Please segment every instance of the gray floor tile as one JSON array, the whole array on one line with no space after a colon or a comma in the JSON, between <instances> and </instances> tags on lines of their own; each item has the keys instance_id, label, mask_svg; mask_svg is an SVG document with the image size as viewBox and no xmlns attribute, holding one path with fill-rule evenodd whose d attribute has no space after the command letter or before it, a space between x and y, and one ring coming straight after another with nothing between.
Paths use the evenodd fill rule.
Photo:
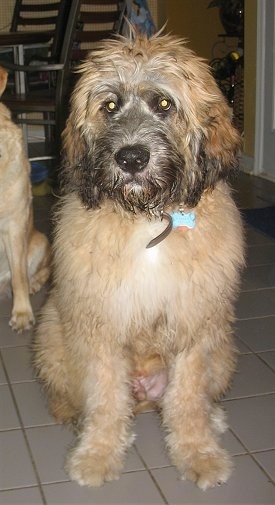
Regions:
<instances>
[{"instance_id":1,"label":"gray floor tile","mask_svg":"<svg viewBox=\"0 0 275 505\"><path fill-rule=\"evenodd\" d=\"M236 314L238 319L256 318L260 317L273 315L274 311L275 303L274 303L272 290L266 289L256 291L248 292L242 292L237 303L237 307Z\"/></svg>"},{"instance_id":2,"label":"gray floor tile","mask_svg":"<svg viewBox=\"0 0 275 505\"><path fill-rule=\"evenodd\" d=\"M247 226L245 230L246 242L248 246L259 245L274 244L274 239L263 233L262 233L255 229Z\"/></svg>"},{"instance_id":3,"label":"gray floor tile","mask_svg":"<svg viewBox=\"0 0 275 505\"><path fill-rule=\"evenodd\" d=\"M240 320L236 322L236 333L252 350L256 351L260 351L275 350L275 316L273 315L268 317L248 319L244 320Z\"/></svg>"},{"instance_id":4,"label":"gray floor tile","mask_svg":"<svg viewBox=\"0 0 275 505\"><path fill-rule=\"evenodd\" d=\"M9 319L11 318L7 317L0 317L0 348L13 347L25 345L29 345L31 341L32 331L24 331L23 333L19 334L12 330L9 325Z\"/></svg>"},{"instance_id":5,"label":"gray floor tile","mask_svg":"<svg viewBox=\"0 0 275 505\"><path fill-rule=\"evenodd\" d=\"M224 404L228 414L229 426L249 451L263 451L275 448L275 432L274 428L275 424L275 395L268 395L266 396L261 396L236 400L225 401Z\"/></svg>"},{"instance_id":6,"label":"gray floor tile","mask_svg":"<svg viewBox=\"0 0 275 505\"><path fill-rule=\"evenodd\" d=\"M149 468L168 466L172 465L166 453L164 441L164 433L160 425L160 420L158 414L154 411L149 413L143 413L138 415L136 421L136 432L137 436L135 442L138 451Z\"/></svg>"},{"instance_id":7,"label":"gray floor tile","mask_svg":"<svg viewBox=\"0 0 275 505\"><path fill-rule=\"evenodd\" d=\"M135 505L162 505L164 502L158 490L147 472L138 472L123 474L118 481L108 483L100 488L95 488L79 487L76 483L70 482L58 484L44 485L43 490L47 501L47 505L57 505L61 504L68 505Z\"/></svg>"},{"instance_id":8,"label":"gray floor tile","mask_svg":"<svg viewBox=\"0 0 275 505\"><path fill-rule=\"evenodd\" d=\"M237 338L236 337L235 344L237 349L237 353L238 351L239 355L246 354L251 354L252 352L252 351L241 339Z\"/></svg>"},{"instance_id":9,"label":"gray floor tile","mask_svg":"<svg viewBox=\"0 0 275 505\"><path fill-rule=\"evenodd\" d=\"M12 398L8 385L1 385L0 388L0 430L6 430L18 428L20 427L19 419L18 418Z\"/></svg>"},{"instance_id":10,"label":"gray floor tile","mask_svg":"<svg viewBox=\"0 0 275 505\"><path fill-rule=\"evenodd\" d=\"M42 483L51 483L64 481L68 481L69 477L64 470L64 464L68 449L74 442L75 438L73 432L67 427L56 425L42 427L30 428L25 431L29 442L37 469ZM123 472L126 472L142 470L144 467L134 448L130 448Z\"/></svg>"},{"instance_id":11,"label":"gray floor tile","mask_svg":"<svg viewBox=\"0 0 275 505\"><path fill-rule=\"evenodd\" d=\"M0 451L1 455L0 466L0 489L6 489L37 485L37 481L27 449L24 438L20 430L0 432Z\"/></svg>"},{"instance_id":12,"label":"gray floor tile","mask_svg":"<svg viewBox=\"0 0 275 505\"><path fill-rule=\"evenodd\" d=\"M137 419L137 438L135 444L139 453L149 469L171 466L171 463L165 449L164 435L164 431L161 429L159 419L157 413L148 413L144 414L140 414ZM239 454L244 454L246 451L235 436L228 430L221 436L221 445L229 451L232 455Z\"/></svg>"},{"instance_id":13,"label":"gray floor tile","mask_svg":"<svg viewBox=\"0 0 275 505\"><path fill-rule=\"evenodd\" d=\"M259 357L265 361L272 369L274 372L275 370L275 351L267 351L269 352L264 352L259 354Z\"/></svg>"},{"instance_id":14,"label":"gray floor tile","mask_svg":"<svg viewBox=\"0 0 275 505\"><path fill-rule=\"evenodd\" d=\"M275 450L270 451L262 452L252 454L254 457L264 469L268 474L273 481L274 483L275 481Z\"/></svg>"},{"instance_id":15,"label":"gray floor tile","mask_svg":"<svg viewBox=\"0 0 275 505\"><path fill-rule=\"evenodd\" d=\"M236 373L235 373L232 386L226 396L227 399L239 398L249 396L267 393L275 393L275 375L259 358L252 354L239 356Z\"/></svg>"},{"instance_id":16,"label":"gray floor tile","mask_svg":"<svg viewBox=\"0 0 275 505\"><path fill-rule=\"evenodd\" d=\"M267 478L250 456L237 456L234 458L235 468L228 482L222 486L211 489L204 492L197 488L194 484L187 481L181 481L173 471L173 469L168 468L152 470L153 475L157 481L167 499L169 505L196 505L200 504L219 505L245 505L272 505L275 501L275 488L273 484L268 482Z\"/></svg>"},{"instance_id":17,"label":"gray floor tile","mask_svg":"<svg viewBox=\"0 0 275 505\"><path fill-rule=\"evenodd\" d=\"M68 428L58 425L54 425L50 426L31 428L26 429L26 435L29 442L39 476L42 483L47 483L65 481L69 480L63 469L65 457L68 448L71 444L74 437L72 432Z\"/></svg>"},{"instance_id":18,"label":"gray floor tile","mask_svg":"<svg viewBox=\"0 0 275 505\"><path fill-rule=\"evenodd\" d=\"M40 488L34 487L36 488L23 488L14 490L4 491L0 491L0 505L43 505L43 503L39 489Z\"/></svg>"},{"instance_id":19,"label":"gray floor tile","mask_svg":"<svg viewBox=\"0 0 275 505\"><path fill-rule=\"evenodd\" d=\"M20 411L22 420L25 427L30 427L40 425L48 425L55 424L55 422L48 412L46 401L42 391L41 390L39 385L35 382L28 382L24 383L16 383L12 385L17 404Z\"/></svg>"},{"instance_id":20,"label":"gray floor tile","mask_svg":"<svg viewBox=\"0 0 275 505\"><path fill-rule=\"evenodd\" d=\"M0 362L0 385L6 384L7 382L6 376L1 361Z\"/></svg>"},{"instance_id":21,"label":"gray floor tile","mask_svg":"<svg viewBox=\"0 0 275 505\"><path fill-rule=\"evenodd\" d=\"M145 467L136 450L135 446L133 446L129 449L128 453L123 471L123 473L126 473L136 471L144 470L146 468Z\"/></svg>"},{"instance_id":22,"label":"gray floor tile","mask_svg":"<svg viewBox=\"0 0 275 505\"><path fill-rule=\"evenodd\" d=\"M270 265L270 271L272 272L271 276L274 284L275 280L275 240L273 243L262 245L256 245L248 248L247 253L247 266L266 265Z\"/></svg>"},{"instance_id":23,"label":"gray floor tile","mask_svg":"<svg viewBox=\"0 0 275 505\"><path fill-rule=\"evenodd\" d=\"M0 303L0 317L4 316L11 317L12 304L12 300L10 297L6 297L2 298L1 296Z\"/></svg>"},{"instance_id":24,"label":"gray floor tile","mask_svg":"<svg viewBox=\"0 0 275 505\"><path fill-rule=\"evenodd\" d=\"M27 346L19 347L3 349L2 354L3 358L9 378L11 382L18 382L29 381L34 380L34 375L33 370L31 364L31 356L29 347Z\"/></svg>"},{"instance_id":25,"label":"gray floor tile","mask_svg":"<svg viewBox=\"0 0 275 505\"><path fill-rule=\"evenodd\" d=\"M239 441L230 430L227 430L221 437L220 444L223 448L227 450L232 456L246 454L246 450L241 444Z\"/></svg>"},{"instance_id":26,"label":"gray floor tile","mask_svg":"<svg viewBox=\"0 0 275 505\"><path fill-rule=\"evenodd\" d=\"M258 266L246 268L243 274L242 290L247 291L268 288L275 286L275 265L262 265Z\"/></svg>"}]
</instances>

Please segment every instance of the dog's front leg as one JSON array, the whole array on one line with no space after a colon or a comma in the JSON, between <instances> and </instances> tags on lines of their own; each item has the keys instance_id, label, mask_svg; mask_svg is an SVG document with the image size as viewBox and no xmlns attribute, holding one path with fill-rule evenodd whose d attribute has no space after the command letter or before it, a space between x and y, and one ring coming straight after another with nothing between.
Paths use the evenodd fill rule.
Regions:
<instances>
[{"instance_id":1,"label":"dog's front leg","mask_svg":"<svg viewBox=\"0 0 275 505\"><path fill-rule=\"evenodd\" d=\"M23 330L29 329L34 323L34 318L29 297L29 288L27 268L27 261L28 247L25 229L22 233L16 234L12 232L7 236L6 245L6 250L11 272L11 279L13 298L12 316L9 323L12 329L20 332Z\"/></svg>"},{"instance_id":2,"label":"dog's front leg","mask_svg":"<svg viewBox=\"0 0 275 505\"><path fill-rule=\"evenodd\" d=\"M210 389L211 375L208 365L209 357L199 343L190 351L184 351L177 356L171 370L169 384L163 399L163 420L168 432L166 441L172 462L177 468L182 478L194 481L203 490L227 481L232 469L231 459L225 450L220 447L218 442L219 428L215 414L219 413L214 405L209 393Z\"/></svg>"},{"instance_id":3,"label":"dog's front leg","mask_svg":"<svg viewBox=\"0 0 275 505\"><path fill-rule=\"evenodd\" d=\"M91 365L85 382L85 404L82 423L77 445L72 450L68 458L66 468L71 479L77 481L80 485L99 486L108 481L118 479L122 470L126 453L134 438L131 432L133 401L130 394L129 375L128 368L123 358L106 353L103 357L97 356Z\"/></svg>"}]
</instances>

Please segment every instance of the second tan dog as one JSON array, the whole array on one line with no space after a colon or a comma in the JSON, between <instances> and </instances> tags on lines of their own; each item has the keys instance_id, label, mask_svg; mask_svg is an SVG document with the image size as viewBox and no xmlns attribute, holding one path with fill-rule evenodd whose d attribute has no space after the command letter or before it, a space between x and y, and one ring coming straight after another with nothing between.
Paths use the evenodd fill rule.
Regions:
<instances>
[{"instance_id":1,"label":"second tan dog","mask_svg":"<svg viewBox=\"0 0 275 505\"><path fill-rule=\"evenodd\" d=\"M10 323L13 330L21 331L30 328L34 322L34 317L30 301L29 294L37 292L47 280L50 272L49 267L50 252L48 240L45 235L34 229L33 221L32 197L30 179L30 167L29 162L24 152L21 129L12 122L10 112L1 102L0 107L0 293L12 291L13 299L12 313ZM0 67L0 97L6 87L7 77L7 72Z\"/></svg>"}]
</instances>

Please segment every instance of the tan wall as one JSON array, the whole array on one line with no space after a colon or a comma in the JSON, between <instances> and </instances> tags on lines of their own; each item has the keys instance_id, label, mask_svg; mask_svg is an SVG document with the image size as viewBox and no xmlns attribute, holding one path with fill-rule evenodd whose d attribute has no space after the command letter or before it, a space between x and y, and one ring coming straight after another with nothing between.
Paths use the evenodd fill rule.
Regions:
<instances>
[{"instance_id":1,"label":"tan wall","mask_svg":"<svg viewBox=\"0 0 275 505\"><path fill-rule=\"evenodd\" d=\"M15 0L6 0L5 2L2 0L0 8L0 31L9 31L13 11L14 7Z\"/></svg>"},{"instance_id":2,"label":"tan wall","mask_svg":"<svg viewBox=\"0 0 275 505\"><path fill-rule=\"evenodd\" d=\"M167 30L182 37L187 38L190 42L190 47L199 55L209 60L212 60L213 49L213 45L220 40L217 35L224 32L220 22L217 8L207 8L210 0L166 0L163 15L168 21Z\"/></svg>"}]
</instances>

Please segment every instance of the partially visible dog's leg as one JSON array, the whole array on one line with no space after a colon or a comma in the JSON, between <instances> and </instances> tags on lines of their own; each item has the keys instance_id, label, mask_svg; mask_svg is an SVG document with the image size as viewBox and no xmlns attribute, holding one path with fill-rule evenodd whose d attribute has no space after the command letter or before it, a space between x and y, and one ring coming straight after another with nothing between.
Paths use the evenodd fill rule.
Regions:
<instances>
[{"instance_id":1,"label":"partially visible dog's leg","mask_svg":"<svg viewBox=\"0 0 275 505\"><path fill-rule=\"evenodd\" d=\"M85 381L84 390L86 395L83 416L83 422L77 445L71 451L68 458L66 468L71 479L77 481L80 485L99 486L106 481L118 479L123 467L127 450L132 443L134 438L131 431L133 404L130 390L129 371L125 359L107 345L102 344L102 346L97 346L97 354L90 363L90 369ZM101 338L97 336L99 342Z\"/></svg>"},{"instance_id":2,"label":"partially visible dog's leg","mask_svg":"<svg viewBox=\"0 0 275 505\"><path fill-rule=\"evenodd\" d=\"M29 288L31 294L33 294L40 290L45 283L48 279L50 274L50 248L48 240L46 236L38 231L33 229L31 237L29 244L28 253L28 266Z\"/></svg>"},{"instance_id":3,"label":"partially visible dog's leg","mask_svg":"<svg viewBox=\"0 0 275 505\"><path fill-rule=\"evenodd\" d=\"M13 300L12 315L9 323L13 330L21 331L30 328L34 322L34 318L29 298L29 287L27 269L27 257L28 251L27 234L25 229L20 230L17 234L16 230L12 230L5 236L5 247L11 273L11 281L13 296Z\"/></svg>"},{"instance_id":4,"label":"partially visible dog's leg","mask_svg":"<svg viewBox=\"0 0 275 505\"><path fill-rule=\"evenodd\" d=\"M183 478L189 479L197 483L200 488L205 489L226 481L230 475L232 468L230 456L219 445L219 432L224 431L224 421L221 415L213 409L213 398L210 385L213 380L213 374L211 368L211 350L204 347L201 341L189 351L183 351L176 358L171 370L170 380L163 401L163 421L168 431L167 443L171 459ZM226 369L226 355L220 355L220 368L225 363Z\"/></svg>"}]
</instances>

